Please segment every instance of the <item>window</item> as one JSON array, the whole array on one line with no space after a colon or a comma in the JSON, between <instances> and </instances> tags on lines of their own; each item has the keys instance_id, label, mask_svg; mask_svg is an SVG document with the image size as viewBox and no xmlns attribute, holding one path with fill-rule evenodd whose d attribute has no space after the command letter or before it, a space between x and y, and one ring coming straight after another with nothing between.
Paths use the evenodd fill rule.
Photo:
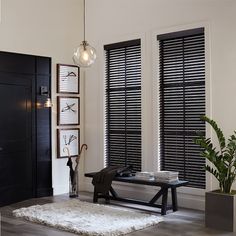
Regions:
<instances>
[{"instance_id":1,"label":"window","mask_svg":"<svg viewBox=\"0 0 236 236\"><path fill-rule=\"evenodd\" d=\"M106 65L105 71L106 75L106 109L105 113L106 119L106 137L105 141L106 151L106 166L118 165L127 166L132 165L134 171L141 171L141 49L140 40L133 40L131 41L123 42L104 46L105 51Z\"/></svg>"},{"instance_id":2,"label":"window","mask_svg":"<svg viewBox=\"0 0 236 236\"><path fill-rule=\"evenodd\" d=\"M160 91L159 106L160 118L159 123L160 153L160 165L162 170L178 171L180 179L184 179L189 181L189 186L199 188L205 188L205 172L204 167L205 163L205 159L200 156L201 149L192 142L196 135L196 131L200 131L205 135L205 124L200 120L200 116L205 114L205 53L204 28L190 30L167 34L157 36L159 47L159 52L160 58L159 62L160 74L159 93Z\"/></svg>"}]
</instances>

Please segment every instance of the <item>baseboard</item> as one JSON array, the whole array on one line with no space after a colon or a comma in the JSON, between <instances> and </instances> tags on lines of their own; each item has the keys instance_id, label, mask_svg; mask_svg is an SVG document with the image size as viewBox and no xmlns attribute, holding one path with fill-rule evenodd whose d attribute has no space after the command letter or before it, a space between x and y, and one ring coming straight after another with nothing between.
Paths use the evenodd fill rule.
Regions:
<instances>
[{"instance_id":1,"label":"baseboard","mask_svg":"<svg viewBox=\"0 0 236 236\"><path fill-rule=\"evenodd\" d=\"M113 186L116 191L123 197L127 197L142 200L150 200L158 190L158 187L146 186L142 185L126 184L118 184L114 183ZM179 191L177 189L178 195L178 203L179 207L180 207L199 210L204 210L205 208L205 199L204 195L190 194L192 193L184 193L183 190ZM93 185L91 184L91 180L83 183L83 189L84 191L93 192ZM169 203L171 201L170 196L172 195L168 194L169 198L168 199Z\"/></svg>"},{"instance_id":2,"label":"baseboard","mask_svg":"<svg viewBox=\"0 0 236 236\"><path fill-rule=\"evenodd\" d=\"M54 195L58 195L65 194L69 192L69 183L68 181L68 186L62 185L57 185L53 186L53 191L54 189L53 194Z\"/></svg>"}]
</instances>

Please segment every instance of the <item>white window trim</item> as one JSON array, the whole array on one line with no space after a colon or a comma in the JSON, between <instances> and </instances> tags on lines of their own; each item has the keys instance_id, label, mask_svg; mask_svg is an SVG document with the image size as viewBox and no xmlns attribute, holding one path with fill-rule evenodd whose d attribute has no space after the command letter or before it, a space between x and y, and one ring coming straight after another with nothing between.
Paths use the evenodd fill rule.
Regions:
<instances>
[{"instance_id":1,"label":"white window trim","mask_svg":"<svg viewBox=\"0 0 236 236\"><path fill-rule=\"evenodd\" d=\"M99 111L101 111L99 115L99 119L97 123L101 130L103 135L99 141L99 147L103 147L99 151L100 155L99 156L103 157L98 162L98 168L102 169L105 165L105 105L105 56L104 45L116 43L138 39L141 39L141 84L142 88L141 92L142 120L142 170L148 169L147 168L148 163L147 158L143 158L144 156L148 156L153 155L148 153L152 152L151 145L150 148L146 148L147 145L152 143L151 141L144 138L148 134L144 134L148 132L145 126L146 120L146 112L142 109L145 109L145 105L147 104L146 99L147 95L151 93L147 91L147 86L144 79L146 71L145 61L146 63L145 53L146 37L145 33L136 33L134 34L113 37L100 40L98 44L97 49L98 55L102 55L102 61L100 58L98 65L100 69L99 72L99 76L100 86L99 91L102 91L102 94L99 94L99 101L100 107Z\"/></svg>"},{"instance_id":2,"label":"white window trim","mask_svg":"<svg viewBox=\"0 0 236 236\"><path fill-rule=\"evenodd\" d=\"M153 155L156 161L154 163L154 168L158 169L160 164L160 160L158 155L159 151L159 128L158 121L159 117L158 113L159 109L159 104L158 100L159 96L159 82L158 84L159 72L158 68L159 62L159 51L157 39L157 35L180 31L185 30L204 27L205 31L205 71L206 75L205 79L206 107L206 115L212 118L212 108L211 101L212 93L211 88L212 84L211 82L210 51L210 27L209 22L201 22L199 23L191 24L189 25L177 26L169 28L156 30L152 31L152 68L153 88L153 92L152 90L153 96L153 131L154 129L153 136ZM212 176L207 171L206 176L206 190L188 187L181 188L181 192L187 194L191 193L194 195L204 195L206 191L212 190L215 182ZM212 137L212 133L209 127L207 125L206 132L206 137Z\"/></svg>"}]
</instances>

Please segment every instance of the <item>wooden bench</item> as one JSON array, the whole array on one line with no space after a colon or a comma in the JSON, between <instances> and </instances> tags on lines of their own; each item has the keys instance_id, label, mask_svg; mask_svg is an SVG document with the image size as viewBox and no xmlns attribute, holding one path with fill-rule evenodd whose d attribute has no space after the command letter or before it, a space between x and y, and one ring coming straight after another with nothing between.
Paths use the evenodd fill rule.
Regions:
<instances>
[{"instance_id":1,"label":"wooden bench","mask_svg":"<svg viewBox=\"0 0 236 236\"><path fill-rule=\"evenodd\" d=\"M98 201L98 198L105 198L107 201L112 200L120 201L134 204L138 204L147 206L152 207L161 208L161 213L162 215L166 215L166 211L169 210L177 211L178 209L177 197L177 193L176 189L179 187L188 185L188 181L177 181L169 183L158 182L154 180L141 180L134 177L115 177L113 181L123 182L128 183L143 185L156 186L160 187L160 189L154 196L150 201L142 201L134 199L124 198L120 197L117 193L113 188L111 185L109 196L98 193L95 188L94 191L93 201L94 203ZM168 192L169 188L171 190L172 204L170 205L167 204ZM85 176L86 177L94 178L92 177L97 173L95 172L91 173L86 173ZM162 200L161 204L156 204L156 201L162 196Z\"/></svg>"}]
</instances>

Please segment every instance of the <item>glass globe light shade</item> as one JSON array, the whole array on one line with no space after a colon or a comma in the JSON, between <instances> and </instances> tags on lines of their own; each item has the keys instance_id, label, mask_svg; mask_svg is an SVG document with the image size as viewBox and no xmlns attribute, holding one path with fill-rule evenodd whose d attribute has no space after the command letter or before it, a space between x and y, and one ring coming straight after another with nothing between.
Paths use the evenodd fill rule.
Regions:
<instances>
[{"instance_id":1,"label":"glass globe light shade","mask_svg":"<svg viewBox=\"0 0 236 236\"><path fill-rule=\"evenodd\" d=\"M88 67L92 65L95 62L96 58L96 50L85 41L83 41L74 53L73 58L74 63L79 66L82 67Z\"/></svg>"}]
</instances>

